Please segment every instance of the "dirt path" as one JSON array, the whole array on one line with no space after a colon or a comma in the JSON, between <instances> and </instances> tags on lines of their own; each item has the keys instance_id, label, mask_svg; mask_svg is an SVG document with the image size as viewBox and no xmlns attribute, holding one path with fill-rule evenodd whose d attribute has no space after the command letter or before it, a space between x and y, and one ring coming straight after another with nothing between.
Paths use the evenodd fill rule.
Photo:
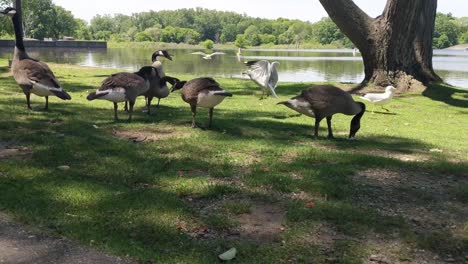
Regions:
<instances>
[{"instance_id":1,"label":"dirt path","mask_svg":"<svg viewBox=\"0 0 468 264\"><path fill-rule=\"evenodd\" d=\"M58 237L54 237L37 232L26 226L15 223L12 219L5 214L0 212L0 263L17 264L29 263L40 264L44 263L51 264L59 263L76 264L90 264L94 263L105 264L115 264L134 263L133 261L119 257L111 256L99 251L81 246L76 243L64 238Z\"/></svg>"}]
</instances>

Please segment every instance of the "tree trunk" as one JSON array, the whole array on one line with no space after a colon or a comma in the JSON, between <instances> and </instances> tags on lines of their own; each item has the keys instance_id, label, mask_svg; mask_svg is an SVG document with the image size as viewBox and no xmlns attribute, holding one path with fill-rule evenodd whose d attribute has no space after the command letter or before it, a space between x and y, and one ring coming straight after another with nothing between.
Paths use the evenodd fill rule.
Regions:
<instances>
[{"instance_id":1,"label":"tree trunk","mask_svg":"<svg viewBox=\"0 0 468 264\"><path fill-rule=\"evenodd\" d=\"M432 62L432 42L437 4L437 0L388 0L382 15L375 18L370 17L351 0L319 0L331 18L345 35L354 43L361 53L364 64L365 77L362 83L364 86L370 83L383 87L393 84L399 92L421 90L429 83L442 81L440 77L433 71Z\"/></svg>"}]
</instances>

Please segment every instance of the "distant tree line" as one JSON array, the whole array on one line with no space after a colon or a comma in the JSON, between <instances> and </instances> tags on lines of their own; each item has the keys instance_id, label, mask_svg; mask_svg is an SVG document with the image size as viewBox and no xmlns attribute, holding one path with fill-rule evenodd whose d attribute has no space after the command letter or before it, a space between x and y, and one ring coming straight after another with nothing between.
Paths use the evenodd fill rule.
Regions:
<instances>
[{"instance_id":1,"label":"distant tree line","mask_svg":"<svg viewBox=\"0 0 468 264\"><path fill-rule=\"evenodd\" d=\"M199 8L191 9L181 9L173 11L153 11L137 13L132 15L96 15L88 25L84 20L75 18L70 12L55 4L50 0L23 0L23 17L25 37L38 39L49 38L61 38L68 35L83 40L103 40L117 42L160 42L196 44L209 40L215 43L232 43L240 47L264 45L292 45L299 46L305 43L326 45L330 44L341 47L352 47L353 45L329 18L324 18L316 23L281 18L274 20L249 17L244 14ZM444 48L461 43L468 43L468 17L460 18L455 18L450 14L438 13L437 17L433 44L435 48ZM11 22L3 15L0 19L0 38L13 38L13 31ZM11 4L11 0L0 0L1 5Z\"/></svg>"}]
</instances>

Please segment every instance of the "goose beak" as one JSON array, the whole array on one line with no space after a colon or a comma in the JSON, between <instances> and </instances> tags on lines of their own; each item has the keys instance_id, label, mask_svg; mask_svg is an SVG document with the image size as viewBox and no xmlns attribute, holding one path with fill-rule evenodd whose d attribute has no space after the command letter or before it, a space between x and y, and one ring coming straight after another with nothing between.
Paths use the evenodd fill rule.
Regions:
<instances>
[{"instance_id":1,"label":"goose beak","mask_svg":"<svg viewBox=\"0 0 468 264\"><path fill-rule=\"evenodd\" d=\"M287 105L288 103L288 101L281 101L283 102L278 102L277 105L284 104L282 105Z\"/></svg>"},{"instance_id":2,"label":"goose beak","mask_svg":"<svg viewBox=\"0 0 468 264\"><path fill-rule=\"evenodd\" d=\"M171 61L172 61L172 57L168 52L166 57L165 55L165 57Z\"/></svg>"}]
</instances>

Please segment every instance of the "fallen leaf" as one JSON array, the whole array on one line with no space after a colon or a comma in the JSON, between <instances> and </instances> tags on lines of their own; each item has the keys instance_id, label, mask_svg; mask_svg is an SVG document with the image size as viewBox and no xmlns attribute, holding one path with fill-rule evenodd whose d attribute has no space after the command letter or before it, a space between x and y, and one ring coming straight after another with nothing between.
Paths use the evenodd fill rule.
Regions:
<instances>
[{"instance_id":1,"label":"fallen leaf","mask_svg":"<svg viewBox=\"0 0 468 264\"><path fill-rule=\"evenodd\" d=\"M311 208L315 206L315 203L312 201L308 201L306 205L307 208Z\"/></svg>"},{"instance_id":2,"label":"fallen leaf","mask_svg":"<svg viewBox=\"0 0 468 264\"><path fill-rule=\"evenodd\" d=\"M431 152L436 152L440 153L444 151L443 150L435 148L428 150Z\"/></svg>"},{"instance_id":3,"label":"fallen leaf","mask_svg":"<svg viewBox=\"0 0 468 264\"><path fill-rule=\"evenodd\" d=\"M234 247L225 252L217 256L220 258L220 259L226 261L234 259L237 253L236 247L235 249Z\"/></svg>"},{"instance_id":4,"label":"fallen leaf","mask_svg":"<svg viewBox=\"0 0 468 264\"><path fill-rule=\"evenodd\" d=\"M65 171L65 170L69 170L70 168L70 166L66 165L60 165L62 166L58 166L57 169Z\"/></svg>"}]
</instances>

